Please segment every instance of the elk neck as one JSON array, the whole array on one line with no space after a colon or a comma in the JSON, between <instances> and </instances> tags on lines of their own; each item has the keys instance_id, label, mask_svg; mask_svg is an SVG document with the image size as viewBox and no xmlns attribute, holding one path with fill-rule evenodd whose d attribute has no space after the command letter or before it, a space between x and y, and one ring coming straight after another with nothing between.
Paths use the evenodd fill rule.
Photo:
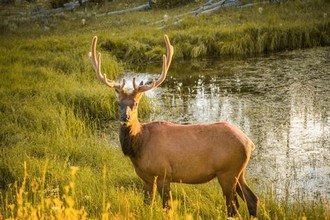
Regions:
<instances>
[{"instance_id":1,"label":"elk neck","mask_svg":"<svg viewBox=\"0 0 330 220\"><path fill-rule=\"evenodd\" d=\"M122 150L124 154L124 155L128 156L132 159L138 157L139 153L139 149L141 148L142 142L142 126L138 120L139 119L135 118L128 123L122 123L120 127L120 132L119 136Z\"/></svg>"}]
</instances>

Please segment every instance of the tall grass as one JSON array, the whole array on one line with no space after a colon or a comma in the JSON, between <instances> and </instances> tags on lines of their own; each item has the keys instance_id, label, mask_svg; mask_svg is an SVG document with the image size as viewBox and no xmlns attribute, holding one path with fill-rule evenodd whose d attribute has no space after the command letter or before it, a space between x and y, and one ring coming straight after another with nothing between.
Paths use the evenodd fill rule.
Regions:
<instances>
[{"instance_id":1,"label":"tall grass","mask_svg":"<svg viewBox=\"0 0 330 220\"><path fill-rule=\"evenodd\" d=\"M293 2L295 3L273 6L261 5L261 7L256 7L245 9L223 11L216 15L212 16L206 15L198 17L192 16L185 17L183 21L176 23L175 19L169 21L164 29L171 37L172 42L175 47L175 57L188 59L202 57L237 56L249 56L286 50L300 49L321 46L330 46L330 18L327 12L330 4L316 5L309 3ZM104 49L112 51L118 58L127 62L142 63L148 61L154 61L159 60L159 51L164 51L163 42L159 40L159 35L155 35L152 30L147 32L152 34L141 33L140 29L137 28L132 30L130 37L117 35L109 37L103 45Z\"/></svg>"},{"instance_id":2,"label":"tall grass","mask_svg":"<svg viewBox=\"0 0 330 220\"><path fill-rule=\"evenodd\" d=\"M320 1L315 3L307 2L295 2L278 6L264 6L261 14L257 7L238 10L226 10L211 16L187 17L180 23L174 18L180 9L170 11L160 10L133 14L122 17L107 17L101 18L89 16L84 27L75 19L54 18L47 21L50 29L43 28L45 21L38 20L34 23L18 23L18 29L11 32L1 25L3 33L0 37L0 212L0 218L49 218L160 219L166 218L183 219L226 219L226 211L220 188L216 181L194 187L175 183L172 188L172 194L174 210L167 213L162 210L159 196L152 207L143 205L142 184L137 177L128 159L124 157L117 147L117 110L115 93L97 82L87 55L93 34L99 36L98 50L103 52L102 60L103 70L112 79L117 79L124 69L131 68L132 64L160 62L161 56L165 51L162 35L167 32L174 46L176 58L191 58L208 56L239 55L251 55L282 50L329 45L329 3ZM323 200L311 202L302 200L294 202L281 201L268 190L258 193L261 201L258 219L330 219L328 200ZM140 115L144 121L150 112L150 102L145 97L140 104ZM162 19L165 12L170 17L163 30L153 21ZM239 211L241 219L249 219L246 207L242 205Z\"/></svg>"},{"instance_id":3,"label":"tall grass","mask_svg":"<svg viewBox=\"0 0 330 220\"><path fill-rule=\"evenodd\" d=\"M172 202L173 209L169 211L162 210L160 200L157 196L155 202L150 206L144 205L143 200L141 182L136 179L128 163L118 158L119 154L115 148L108 152L112 157L108 162L93 175L88 169L74 166L66 167L64 172L67 179L60 185L54 185L54 179L48 177L51 167L51 161L44 162L40 176L30 174L31 164L23 163L22 168L23 172L21 182L12 184L0 197L1 205L0 210L3 218L20 219L38 219L42 218L69 219L87 219L91 218L108 219L213 219L227 219L225 202L222 198L221 191L217 181L212 181L208 184L192 186L177 184L172 185ZM258 219L330 219L329 201L323 199L316 201L297 201L293 203L276 199L270 189L260 196ZM239 209L238 219L249 219L247 208L243 204ZM123 169L128 171L123 173Z\"/></svg>"},{"instance_id":4,"label":"tall grass","mask_svg":"<svg viewBox=\"0 0 330 220\"><path fill-rule=\"evenodd\" d=\"M119 150L111 147L117 145L115 140L117 112L116 96L112 90L99 85L92 70L85 46L75 45L74 41L70 42L70 37L48 37L32 40L18 39L12 40L4 39L1 46L0 69L1 95L0 110L0 147L1 151L0 170L1 203L0 208L1 218L31 218L68 217L74 215L84 217L87 212L92 216L101 216L102 202L102 171L105 164L113 175L120 172L122 184L127 185L134 177L132 172L128 173L120 171L126 165L126 169L132 171L128 161L121 157ZM116 61L105 56L103 64L110 78L117 78L122 69ZM78 186L73 189L72 180L69 174L72 167L80 167L77 176ZM144 99L141 103L141 114L142 118L149 114L148 100ZM80 206L79 210L74 210L73 206Z\"/></svg>"}]
</instances>

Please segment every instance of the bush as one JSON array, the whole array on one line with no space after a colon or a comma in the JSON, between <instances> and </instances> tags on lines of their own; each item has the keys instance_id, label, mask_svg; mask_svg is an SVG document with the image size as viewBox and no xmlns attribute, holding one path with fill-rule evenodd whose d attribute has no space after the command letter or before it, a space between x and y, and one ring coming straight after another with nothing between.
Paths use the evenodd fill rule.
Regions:
<instances>
[{"instance_id":1,"label":"bush","mask_svg":"<svg viewBox=\"0 0 330 220\"><path fill-rule=\"evenodd\" d=\"M50 3L52 8L59 8L64 6L64 4L70 2L70 0L51 0Z\"/></svg>"},{"instance_id":2,"label":"bush","mask_svg":"<svg viewBox=\"0 0 330 220\"><path fill-rule=\"evenodd\" d=\"M16 2L13 0L0 0L0 4L13 4Z\"/></svg>"},{"instance_id":3,"label":"bush","mask_svg":"<svg viewBox=\"0 0 330 220\"><path fill-rule=\"evenodd\" d=\"M155 7L162 8L171 8L176 7L182 5L183 5L194 2L196 0L151 0L151 1Z\"/></svg>"}]
</instances>

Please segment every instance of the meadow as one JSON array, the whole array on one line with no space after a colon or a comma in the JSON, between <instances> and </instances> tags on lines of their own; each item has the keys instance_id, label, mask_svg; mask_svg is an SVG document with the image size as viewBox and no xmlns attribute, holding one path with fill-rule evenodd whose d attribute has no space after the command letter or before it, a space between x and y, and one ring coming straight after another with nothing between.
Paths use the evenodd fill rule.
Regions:
<instances>
[{"instance_id":1,"label":"meadow","mask_svg":"<svg viewBox=\"0 0 330 220\"><path fill-rule=\"evenodd\" d=\"M115 93L99 83L94 74L88 56L91 40L94 35L99 35L99 49L102 53L102 65L109 78L116 79L126 71L138 71L140 65L158 62L161 69L161 56L165 51L163 35L168 34L175 49L174 60L210 57L240 57L253 56L280 51L322 46L330 46L330 4L326 1L295 1L284 4L262 5L239 9L227 9L211 15L177 17L177 15L196 7L198 3L169 10L160 9L111 17L99 17L94 14L107 9L91 7L87 11L79 11L74 14L68 13L30 21L14 20L16 29L12 29L6 24L0 24L0 209L0 219L204 219L226 219L226 210L221 191L216 180L202 185L192 185L176 184L172 185L173 210L166 213L161 207L161 202L158 196L150 207L143 204L142 183L136 175L128 158L124 157L118 144L117 106ZM260 200L258 219L330 219L329 199L323 198L314 201L297 199L290 201L283 200L275 194L270 186L265 186L265 191L257 192ZM140 121L147 121L151 110L149 98L144 98L140 104ZM242 203L237 219L249 219L247 208ZM114 1L105 6L119 5L121 1Z\"/></svg>"}]
</instances>

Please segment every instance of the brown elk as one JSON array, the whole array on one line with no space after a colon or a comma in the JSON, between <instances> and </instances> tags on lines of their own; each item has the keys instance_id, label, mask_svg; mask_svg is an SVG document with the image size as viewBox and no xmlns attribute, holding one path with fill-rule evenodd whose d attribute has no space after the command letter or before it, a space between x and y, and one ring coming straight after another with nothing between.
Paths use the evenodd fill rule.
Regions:
<instances>
[{"instance_id":1,"label":"brown elk","mask_svg":"<svg viewBox=\"0 0 330 220\"><path fill-rule=\"evenodd\" d=\"M224 195L229 216L235 215L239 206L236 193L247 203L249 214L256 217L258 199L248 186L244 178L246 169L251 153L255 147L252 141L238 128L226 122L207 124L179 125L167 122L140 123L138 119L138 104L143 93L159 86L165 79L171 63L173 52L173 47L170 43L169 39L165 34L165 41L168 55L163 55L163 62L162 71L158 80L150 84L137 83L133 77L133 90L124 90L125 80L120 84L108 79L105 74L101 74L101 54L96 55L96 49L97 37L93 37L91 51L89 55L94 69L99 80L111 88L115 89L119 99L121 124L119 137L123 153L131 159L137 174L143 181L146 201L150 201L150 197L153 187L154 179L157 175L157 188L162 198L164 207L169 207L170 183L174 182L194 184L205 183L217 177Z\"/></svg>"}]
</instances>

